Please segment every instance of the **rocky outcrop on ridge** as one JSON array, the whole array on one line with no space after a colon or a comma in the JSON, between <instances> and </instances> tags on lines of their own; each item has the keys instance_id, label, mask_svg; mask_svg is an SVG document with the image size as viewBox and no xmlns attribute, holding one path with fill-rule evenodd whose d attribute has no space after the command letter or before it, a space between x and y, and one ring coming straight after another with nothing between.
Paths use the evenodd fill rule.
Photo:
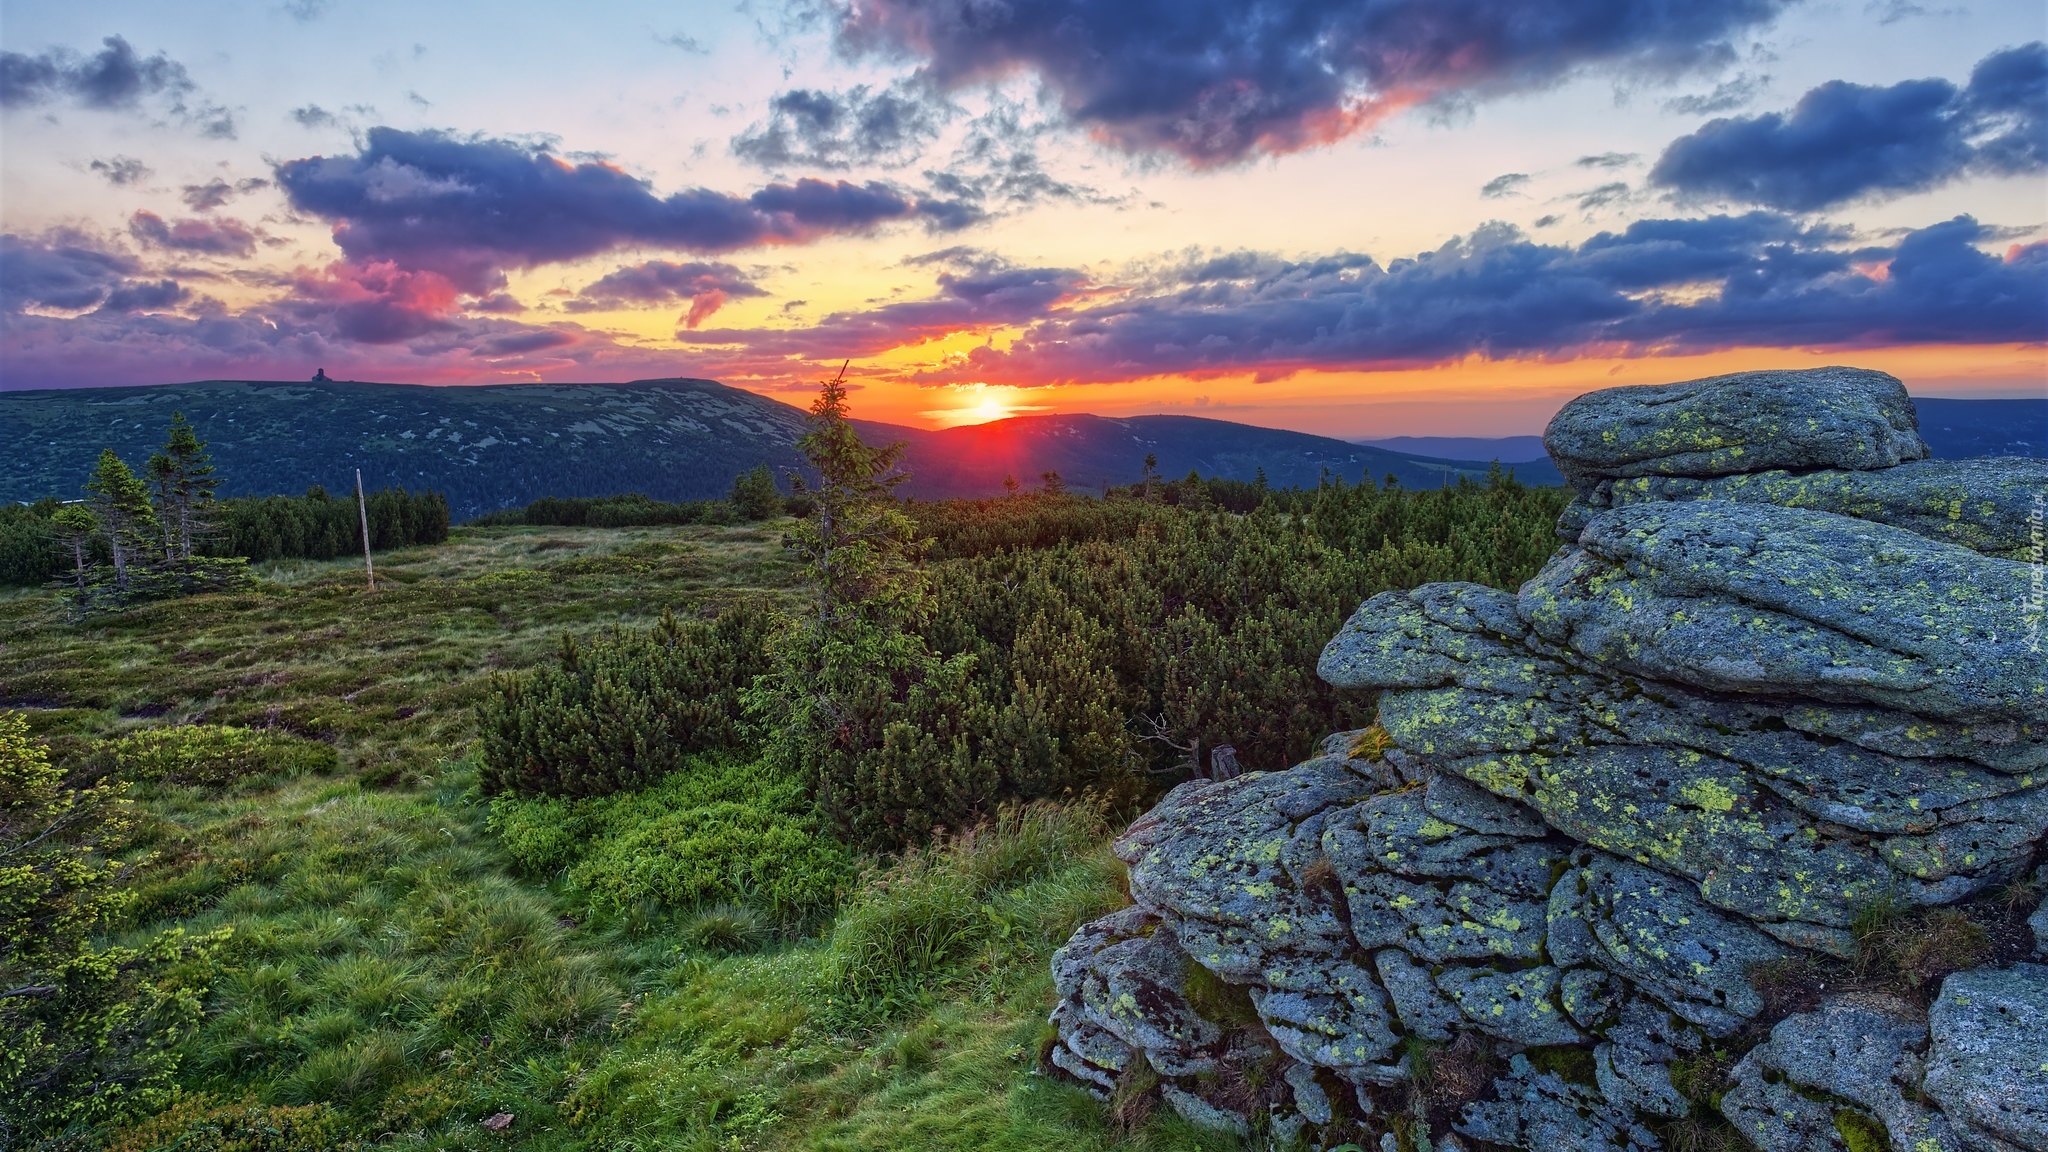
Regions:
<instances>
[{"instance_id":1,"label":"rocky outcrop on ridge","mask_svg":"<svg viewBox=\"0 0 2048 1152\"><path fill-rule=\"evenodd\" d=\"M1519 593L1443 583L1368 598L1327 646L1318 671L1333 686L1377 695L1377 725L1329 737L1319 755L1287 771L1181 785L1118 838L1134 905L1082 928L1057 955L1054 1066L1104 1096L1152 1087L1189 1119L1254 1136L1272 1146L1647 1151L1725 1124L1760 1149L2048 1150L2048 967L2020 961L2048 953L2048 655L2034 570L2048 460L1927 461L1904 388L1883 373L1822 368L1593 392L1558 413L1545 443L1580 495L1559 525L1570 541ZM1959 957L1924 988L1872 972L1873 924L1952 935L1897 945ZM1920 912L1960 904L2008 910L1991 930L1960 912Z\"/></svg>"}]
</instances>

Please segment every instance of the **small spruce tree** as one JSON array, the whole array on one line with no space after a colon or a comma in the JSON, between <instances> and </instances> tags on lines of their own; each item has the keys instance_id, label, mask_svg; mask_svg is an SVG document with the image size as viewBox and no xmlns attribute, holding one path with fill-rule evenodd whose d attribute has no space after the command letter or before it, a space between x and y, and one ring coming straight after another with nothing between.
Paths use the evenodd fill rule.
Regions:
<instances>
[{"instance_id":1,"label":"small spruce tree","mask_svg":"<svg viewBox=\"0 0 2048 1152\"><path fill-rule=\"evenodd\" d=\"M58 546L72 561L77 589L83 590L87 583L88 559L92 546L92 540L99 530L98 522L89 509L82 505L73 504L61 507L52 515L51 522Z\"/></svg>"},{"instance_id":2,"label":"small spruce tree","mask_svg":"<svg viewBox=\"0 0 2048 1152\"><path fill-rule=\"evenodd\" d=\"M940 826L962 827L995 794L996 771L975 756L966 718L981 711L973 682L973 656L942 657L904 623L922 614L929 591L912 563L920 551L913 523L893 497L894 488L908 477L897 466L904 445L871 446L862 441L849 420L843 370L823 384L799 447L817 475L812 512L785 538L814 583L816 603L804 626L787 635L774 673L756 694L756 707L771 711L778 724L777 755L807 783L822 815L841 836L867 847L894 848L923 839Z\"/></svg>"},{"instance_id":3,"label":"small spruce tree","mask_svg":"<svg viewBox=\"0 0 2048 1152\"><path fill-rule=\"evenodd\" d=\"M173 412L165 448L151 457L147 465L156 490L156 508L165 541L165 560L190 561L194 540L201 538L213 527L211 516L219 483L209 454L182 412Z\"/></svg>"},{"instance_id":4,"label":"small spruce tree","mask_svg":"<svg viewBox=\"0 0 2048 1152\"><path fill-rule=\"evenodd\" d=\"M738 515L744 520L763 520L779 514L784 510L784 501L772 473L766 464L760 464L736 477L728 498Z\"/></svg>"},{"instance_id":5,"label":"small spruce tree","mask_svg":"<svg viewBox=\"0 0 2048 1152\"><path fill-rule=\"evenodd\" d=\"M158 520L150 503L148 487L112 449L103 449L93 473L85 486L94 515L111 554L117 589L127 591L131 567L141 560L153 543Z\"/></svg>"}]
</instances>

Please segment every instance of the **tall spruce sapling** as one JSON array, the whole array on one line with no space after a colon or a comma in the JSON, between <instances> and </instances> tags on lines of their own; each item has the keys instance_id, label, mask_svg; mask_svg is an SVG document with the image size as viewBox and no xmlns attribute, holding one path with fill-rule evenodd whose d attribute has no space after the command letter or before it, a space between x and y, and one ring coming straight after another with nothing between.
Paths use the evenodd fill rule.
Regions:
<instances>
[{"instance_id":1,"label":"tall spruce sapling","mask_svg":"<svg viewBox=\"0 0 2048 1152\"><path fill-rule=\"evenodd\" d=\"M156 505L165 541L165 559L172 561L190 561L195 539L202 539L214 527L211 516L219 483L209 455L182 411L173 411L165 448L151 457L147 466L155 487Z\"/></svg>"},{"instance_id":2,"label":"tall spruce sapling","mask_svg":"<svg viewBox=\"0 0 2048 1152\"><path fill-rule=\"evenodd\" d=\"M140 561L152 544L157 528L157 518L150 502L148 487L112 449L103 449L92 475L85 486L91 508L109 548L115 573L115 586L124 592L129 587L130 568Z\"/></svg>"},{"instance_id":3,"label":"tall spruce sapling","mask_svg":"<svg viewBox=\"0 0 2048 1152\"><path fill-rule=\"evenodd\" d=\"M99 532L99 523L91 511L83 505L73 504L61 507L52 515L51 522L58 548L72 560L76 587L82 591L87 586L88 560L94 538Z\"/></svg>"},{"instance_id":4,"label":"tall spruce sapling","mask_svg":"<svg viewBox=\"0 0 2048 1152\"><path fill-rule=\"evenodd\" d=\"M822 816L844 839L873 848L895 848L924 839L940 826L961 827L988 803L997 786L993 769L973 755L967 718L978 710L971 655L940 657L907 623L928 609L926 583L914 563L921 550L914 523L894 498L894 489L908 476L897 467L904 445L871 446L861 440L849 420L842 374L823 383L799 447L818 478L798 490L812 499L812 512L784 538L816 588L815 609L781 644L775 672L753 694L752 706L777 726L776 756L807 784Z\"/></svg>"},{"instance_id":5,"label":"tall spruce sapling","mask_svg":"<svg viewBox=\"0 0 2048 1152\"><path fill-rule=\"evenodd\" d=\"M905 443L871 446L862 441L849 419L843 366L838 376L824 382L810 410L808 430L796 445L819 477L814 489L798 477L797 490L813 500L813 514L798 524L786 541L811 574L818 598L816 628L825 634L850 619L874 620L896 600L895 578L907 573L916 550L915 526L894 499L894 490L909 477L898 467Z\"/></svg>"}]
</instances>

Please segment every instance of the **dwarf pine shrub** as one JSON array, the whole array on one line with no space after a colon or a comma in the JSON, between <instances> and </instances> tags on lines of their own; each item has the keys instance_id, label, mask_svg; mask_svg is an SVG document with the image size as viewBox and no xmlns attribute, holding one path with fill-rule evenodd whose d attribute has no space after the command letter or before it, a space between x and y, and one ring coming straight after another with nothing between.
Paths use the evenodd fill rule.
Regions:
<instances>
[{"instance_id":1,"label":"dwarf pine shrub","mask_svg":"<svg viewBox=\"0 0 2048 1152\"><path fill-rule=\"evenodd\" d=\"M183 725L146 729L98 745L89 755L89 766L123 780L209 787L237 784L264 784L301 775L336 771L340 763L335 749L324 743L280 732L221 725Z\"/></svg>"},{"instance_id":2,"label":"dwarf pine shrub","mask_svg":"<svg viewBox=\"0 0 2048 1152\"><path fill-rule=\"evenodd\" d=\"M527 672L494 676L478 711L482 742L482 783L486 793L528 796L593 797L646 786L678 769L692 753L742 748L754 735L741 707L741 695L769 666L769 646L780 625L775 615L756 607L740 605L709 621L683 621L668 612L654 628L642 631L613 631L586 645L564 634L556 661Z\"/></svg>"}]
</instances>

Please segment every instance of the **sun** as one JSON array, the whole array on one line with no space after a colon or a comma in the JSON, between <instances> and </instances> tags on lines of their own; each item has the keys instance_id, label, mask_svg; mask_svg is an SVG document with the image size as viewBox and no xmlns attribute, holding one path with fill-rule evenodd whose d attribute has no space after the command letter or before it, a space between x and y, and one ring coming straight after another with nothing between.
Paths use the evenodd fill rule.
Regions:
<instances>
[{"instance_id":1,"label":"sun","mask_svg":"<svg viewBox=\"0 0 2048 1152\"><path fill-rule=\"evenodd\" d=\"M1010 409L997 398L989 397L967 410L967 414L977 421L992 421L1002 419L1010 414Z\"/></svg>"}]
</instances>

